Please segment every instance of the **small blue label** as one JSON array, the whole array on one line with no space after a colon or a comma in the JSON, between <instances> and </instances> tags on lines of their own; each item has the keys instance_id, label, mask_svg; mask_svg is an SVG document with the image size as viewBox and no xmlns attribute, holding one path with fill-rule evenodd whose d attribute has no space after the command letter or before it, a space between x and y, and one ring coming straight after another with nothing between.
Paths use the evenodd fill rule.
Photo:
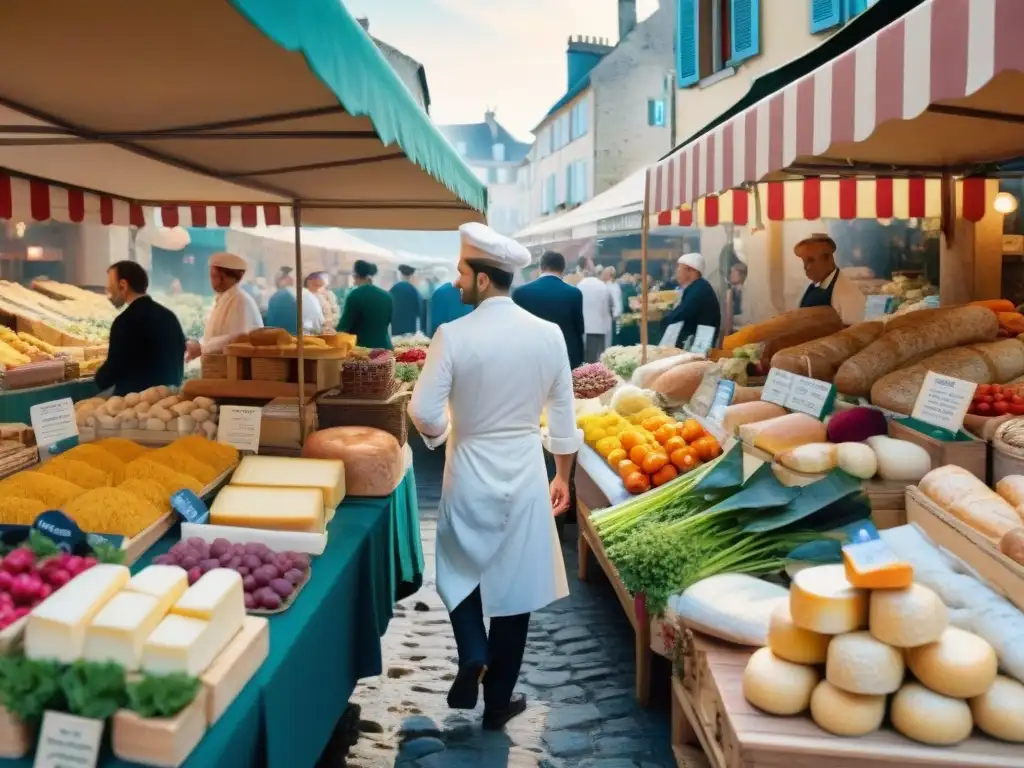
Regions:
<instances>
[{"instance_id":1,"label":"small blue label","mask_svg":"<svg viewBox=\"0 0 1024 768\"><path fill-rule=\"evenodd\" d=\"M171 506L185 522L201 524L206 524L209 520L209 510L203 501L193 492L187 489L182 489L172 495L170 499Z\"/></svg>"},{"instance_id":2,"label":"small blue label","mask_svg":"<svg viewBox=\"0 0 1024 768\"><path fill-rule=\"evenodd\" d=\"M79 445L79 439L78 435L74 435L52 444L46 448L48 455L52 457L57 456Z\"/></svg>"},{"instance_id":3,"label":"small blue label","mask_svg":"<svg viewBox=\"0 0 1024 768\"><path fill-rule=\"evenodd\" d=\"M847 544L857 544L880 540L880 536L874 524L869 521L863 521L848 529L848 540Z\"/></svg>"},{"instance_id":4,"label":"small blue label","mask_svg":"<svg viewBox=\"0 0 1024 768\"><path fill-rule=\"evenodd\" d=\"M731 380L723 379L718 382L712 403L708 413L708 420L719 425L724 422L726 408L730 405L735 394L736 383Z\"/></svg>"},{"instance_id":5,"label":"small blue label","mask_svg":"<svg viewBox=\"0 0 1024 768\"><path fill-rule=\"evenodd\" d=\"M36 518L32 527L53 540L62 551L72 553L80 549L86 541L86 535L77 525L74 521L62 512L56 510L52 510L43 513Z\"/></svg>"}]
</instances>

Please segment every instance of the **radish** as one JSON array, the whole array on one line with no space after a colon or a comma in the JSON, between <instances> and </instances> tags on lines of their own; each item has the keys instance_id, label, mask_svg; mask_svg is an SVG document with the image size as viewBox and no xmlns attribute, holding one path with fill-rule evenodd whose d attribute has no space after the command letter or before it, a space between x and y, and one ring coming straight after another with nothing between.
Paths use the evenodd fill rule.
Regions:
<instances>
[{"instance_id":1,"label":"radish","mask_svg":"<svg viewBox=\"0 0 1024 768\"><path fill-rule=\"evenodd\" d=\"M19 574L15 579L11 592L13 598L15 603L22 606L31 604L38 598L41 582L36 574Z\"/></svg>"},{"instance_id":2,"label":"radish","mask_svg":"<svg viewBox=\"0 0 1024 768\"><path fill-rule=\"evenodd\" d=\"M14 550L6 556L0 566L3 570L13 574L19 574L32 569L35 564L35 558L33 554L30 550L23 548L19 548Z\"/></svg>"},{"instance_id":3,"label":"radish","mask_svg":"<svg viewBox=\"0 0 1024 768\"><path fill-rule=\"evenodd\" d=\"M58 589L68 583L72 578L70 573L66 570L62 568L58 568L50 573L47 580L52 587Z\"/></svg>"}]
</instances>

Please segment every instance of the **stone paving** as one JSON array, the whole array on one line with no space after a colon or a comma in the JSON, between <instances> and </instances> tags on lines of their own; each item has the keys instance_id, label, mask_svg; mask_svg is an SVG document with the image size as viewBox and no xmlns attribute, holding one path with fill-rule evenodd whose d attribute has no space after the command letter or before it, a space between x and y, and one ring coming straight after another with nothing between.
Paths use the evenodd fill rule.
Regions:
<instances>
[{"instance_id":1,"label":"stone paving","mask_svg":"<svg viewBox=\"0 0 1024 768\"><path fill-rule=\"evenodd\" d=\"M676 765L671 752L668 706L656 704L646 711L637 705L633 696L633 635L608 583L583 584L575 580L576 562L573 528L568 528L564 550L572 595L533 616L519 688L529 699L528 711L511 721L504 733L483 732L479 725L482 703L475 713L454 712L446 707L445 695L456 668L457 654L447 615L433 585L434 521L440 474L417 456L417 473L426 570L424 588L400 604L383 641L384 675L361 682L352 699L361 709L360 736L345 758L347 768L492 768L540 766L547 768L665 768Z\"/></svg>"}]
</instances>

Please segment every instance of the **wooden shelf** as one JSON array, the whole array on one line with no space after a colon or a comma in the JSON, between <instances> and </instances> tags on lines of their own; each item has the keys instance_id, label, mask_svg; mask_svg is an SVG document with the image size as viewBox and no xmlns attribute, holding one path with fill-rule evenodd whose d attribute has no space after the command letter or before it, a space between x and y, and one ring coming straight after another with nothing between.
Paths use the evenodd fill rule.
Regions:
<instances>
[{"instance_id":1,"label":"wooden shelf","mask_svg":"<svg viewBox=\"0 0 1024 768\"><path fill-rule=\"evenodd\" d=\"M219 379L193 379L185 382L182 395L189 400L200 396L213 398L238 399L269 400L279 397L295 397L299 394L297 383L262 381ZM305 397L312 397L317 391L315 384L308 383L305 386Z\"/></svg>"}]
</instances>

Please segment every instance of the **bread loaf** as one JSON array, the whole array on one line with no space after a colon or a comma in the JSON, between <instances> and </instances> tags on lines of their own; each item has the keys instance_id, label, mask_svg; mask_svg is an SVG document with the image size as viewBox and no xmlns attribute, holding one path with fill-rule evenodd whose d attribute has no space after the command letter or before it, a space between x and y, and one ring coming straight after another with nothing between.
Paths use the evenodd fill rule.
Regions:
<instances>
[{"instance_id":1,"label":"bread loaf","mask_svg":"<svg viewBox=\"0 0 1024 768\"><path fill-rule=\"evenodd\" d=\"M803 413L787 413L787 414L761 422L745 424L740 427L740 440L773 455L788 451L799 446L811 443L823 443L827 440L825 427L823 423Z\"/></svg>"},{"instance_id":2,"label":"bread loaf","mask_svg":"<svg viewBox=\"0 0 1024 768\"><path fill-rule=\"evenodd\" d=\"M805 346L813 342L841 331L844 327L837 317L835 322L830 320L819 323L809 323L800 328L792 330L772 338L766 341L761 356L761 361L772 361L780 351Z\"/></svg>"},{"instance_id":3,"label":"bread loaf","mask_svg":"<svg viewBox=\"0 0 1024 768\"><path fill-rule=\"evenodd\" d=\"M723 426L728 433L733 433L742 425L764 421L786 415L787 411L782 407L772 403L760 401L735 404L731 405L725 409L725 416L723 422Z\"/></svg>"},{"instance_id":4,"label":"bread loaf","mask_svg":"<svg viewBox=\"0 0 1024 768\"><path fill-rule=\"evenodd\" d=\"M801 308L778 315L766 321L745 326L738 331L726 337L723 341L723 349L731 351L745 345L763 342L809 325L820 325L841 322L838 315L831 306Z\"/></svg>"},{"instance_id":5,"label":"bread loaf","mask_svg":"<svg viewBox=\"0 0 1024 768\"><path fill-rule=\"evenodd\" d=\"M1024 343L1016 339L1005 339L997 342L955 348L927 357L915 365L894 371L878 379L870 389L871 401L876 406L901 414L910 414L928 371L950 376L979 384L1004 383L1024 373ZM973 308L987 312L991 312L982 308Z\"/></svg>"},{"instance_id":6,"label":"bread loaf","mask_svg":"<svg viewBox=\"0 0 1024 768\"><path fill-rule=\"evenodd\" d=\"M997 493L1014 507L1020 507L1024 502L1024 475L1009 475L996 482L995 489Z\"/></svg>"},{"instance_id":7,"label":"bread loaf","mask_svg":"<svg viewBox=\"0 0 1024 768\"><path fill-rule=\"evenodd\" d=\"M717 363L709 361L696 361L678 365L663 373L654 380L650 387L655 392L660 394L672 405L678 405L687 403L699 387L704 376L709 370L717 367Z\"/></svg>"},{"instance_id":8,"label":"bread loaf","mask_svg":"<svg viewBox=\"0 0 1024 768\"><path fill-rule=\"evenodd\" d=\"M948 349L995 339L1000 328L995 314L986 308L969 306L946 310L940 310L941 314L931 316L931 320L921 321L893 329L888 329L875 341L840 365L834 379L838 392L852 396L867 396L874 384L887 374L914 362Z\"/></svg>"},{"instance_id":9,"label":"bread loaf","mask_svg":"<svg viewBox=\"0 0 1024 768\"><path fill-rule=\"evenodd\" d=\"M888 316L885 321L885 327L884 332L887 333L904 328L914 327L932 322L956 307L943 307L941 308L932 308L917 310L903 314Z\"/></svg>"},{"instance_id":10,"label":"bread loaf","mask_svg":"<svg viewBox=\"0 0 1024 768\"><path fill-rule=\"evenodd\" d=\"M823 337L792 347L782 349L770 358L772 367L824 381L832 381L839 366L873 342L883 333L884 325L880 322L863 322Z\"/></svg>"},{"instance_id":11,"label":"bread loaf","mask_svg":"<svg viewBox=\"0 0 1024 768\"><path fill-rule=\"evenodd\" d=\"M930 499L947 512L990 539L997 541L1006 533L1021 525L1021 519L1010 504L973 475L958 466L948 465L930 471L919 483L920 490Z\"/></svg>"}]
</instances>

